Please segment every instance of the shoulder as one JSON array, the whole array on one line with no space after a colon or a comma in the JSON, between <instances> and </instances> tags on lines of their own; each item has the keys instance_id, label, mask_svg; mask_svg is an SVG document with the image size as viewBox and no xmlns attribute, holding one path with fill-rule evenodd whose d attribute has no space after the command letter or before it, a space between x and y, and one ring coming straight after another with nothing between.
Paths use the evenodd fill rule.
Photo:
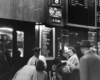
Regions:
<instances>
[{"instance_id":1,"label":"shoulder","mask_svg":"<svg viewBox=\"0 0 100 80\"><path fill-rule=\"evenodd\" d=\"M34 60L32 59L36 57L33 56L28 60Z\"/></svg>"},{"instance_id":2,"label":"shoulder","mask_svg":"<svg viewBox=\"0 0 100 80\"><path fill-rule=\"evenodd\" d=\"M48 75L46 71L43 71L44 77L47 77Z\"/></svg>"},{"instance_id":3,"label":"shoulder","mask_svg":"<svg viewBox=\"0 0 100 80\"><path fill-rule=\"evenodd\" d=\"M45 71L42 72L46 75L47 75L47 72Z\"/></svg>"},{"instance_id":4,"label":"shoulder","mask_svg":"<svg viewBox=\"0 0 100 80\"><path fill-rule=\"evenodd\" d=\"M84 56L80 58L80 63L85 62L89 61L88 60L88 56L84 55Z\"/></svg>"},{"instance_id":5,"label":"shoulder","mask_svg":"<svg viewBox=\"0 0 100 80\"><path fill-rule=\"evenodd\" d=\"M75 59L73 60L78 59L77 55L75 53L74 55L69 58L71 59Z\"/></svg>"},{"instance_id":6,"label":"shoulder","mask_svg":"<svg viewBox=\"0 0 100 80\"><path fill-rule=\"evenodd\" d=\"M46 61L46 58L42 55L40 55L39 58L40 59L44 61Z\"/></svg>"},{"instance_id":7,"label":"shoulder","mask_svg":"<svg viewBox=\"0 0 100 80\"><path fill-rule=\"evenodd\" d=\"M74 54L73 57L74 58L78 59L78 58L77 54Z\"/></svg>"}]
</instances>

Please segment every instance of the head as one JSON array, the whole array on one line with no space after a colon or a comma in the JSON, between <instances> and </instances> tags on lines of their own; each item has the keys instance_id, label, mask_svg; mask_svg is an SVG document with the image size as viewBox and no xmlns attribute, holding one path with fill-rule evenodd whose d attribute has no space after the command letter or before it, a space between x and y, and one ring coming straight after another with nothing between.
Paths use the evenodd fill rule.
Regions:
<instances>
[{"instance_id":1,"label":"head","mask_svg":"<svg viewBox=\"0 0 100 80\"><path fill-rule=\"evenodd\" d=\"M81 47L80 49L83 55L84 54L85 54L86 51L90 50L90 47Z\"/></svg>"},{"instance_id":2,"label":"head","mask_svg":"<svg viewBox=\"0 0 100 80\"><path fill-rule=\"evenodd\" d=\"M80 44L80 49L83 55L84 54L85 54L86 51L90 50L90 47L92 47L89 41L87 40L82 40L82 42Z\"/></svg>"},{"instance_id":3,"label":"head","mask_svg":"<svg viewBox=\"0 0 100 80\"><path fill-rule=\"evenodd\" d=\"M57 56L54 60L54 64L57 65L60 63L61 63L61 59L58 57Z\"/></svg>"},{"instance_id":4,"label":"head","mask_svg":"<svg viewBox=\"0 0 100 80\"><path fill-rule=\"evenodd\" d=\"M39 58L41 60L44 62L45 70L47 68L47 64L46 59L43 55L40 55Z\"/></svg>"},{"instance_id":5,"label":"head","mask_svg":"<svg viewBox=\"0 0 100 80\"><path fill-rule=\"evenodd\" d=\"M59 53L60 56L64 55L63 54L63 50L60 50Z\"/></svg>"},{"instance_id":6,"label":"head","mask_svg":"<svg viewBox=\"0 0 100 80\"><path fill-rule=\"evenodd\" d=\"M69 47L68 51L68 55L71 56L74 54L76 54L76 52L75 48L71 47Z\"/></svg>"},{"instance_id":7,"label":"head","mask_svg":"<svg viewBox=\"0 0 100 80\"><path fill-rule=\"evenodd\" d=\"M39 59L36 61L36 70L40 72L45 70L45 66L43 61Z\"/></svg>"},{"instance_id":8,"label":"head","mask_svg":"<svg viewBox=\"0 0 100 80\"><path fill-rule=\"evenodd\" d=\"M39 58L40 53L39 55L40 48L36 47L32 50L34 55L38 58Z\"/></svg>"}]
</instances>

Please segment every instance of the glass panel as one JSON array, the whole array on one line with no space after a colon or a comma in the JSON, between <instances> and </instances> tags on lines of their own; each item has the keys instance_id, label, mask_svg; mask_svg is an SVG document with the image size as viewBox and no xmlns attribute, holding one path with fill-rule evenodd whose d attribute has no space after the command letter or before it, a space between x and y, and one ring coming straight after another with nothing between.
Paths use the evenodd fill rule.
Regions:
<instances>
[{"instance_id":1,"label":"glass panel","mask_svg":"<svg viewBox=\"0 0 100 80\"><path fill-rule=\"evenodd\" d=\"M0 51L6 54L5 52L8 51L10 55L11 58L12 56L12 41L13 43L12 38L12 33L13 29L9 28L0 28Z\"/></svg>"},{"instance_id":2,"label":"glass panel","mask_svg":"<svg viewBox=\"0 0 100 80\"><path fill-rule=\"evenodd\" d=\"M20 31L17 31L17 47L21 54L20 53L20 57L24 57L24 32Z\"/></svg>"},{"instance_id":3,"label":"glass panel","mask_svg":"<svg viewBox=\"0 0 100 80\"><path fill-rule=\"evenodd\" d=\"M2 53L5 57L5 58L7 61L10 67L11 67L12 63L12 59L13 55L12 51L13 47L12 49L13 45L12 46L13 42L12 33L13 29L9 28L5 28L3 27L1 28L0 29L0 53Z\"/></svg>"},{"instance_id":4,"label":"glass panel","mask_svg":"<svg viewBox=\"0 0 100 80\"><path fill-rule=\"evenodd\" d=\"M61 55L62 57L62 55L68 59L69 58L68 51L69 46L70 47L74 47L76 49L78 57L80 58L82 56L82 52L81 54L79 46L82 39L83 40L87 40L88 38L88 34L87 36L88 32L89 31L79 30L81 29L77 30L79 29L75 30L74 29L70 30L59 28L57 28L57 34L56 32L57 36L57 45L58 43L57 49L57 53L56 57ZM64 59L66 58L62 59L62 60L66 60Z\"/></svg>"},{"instance_id":5,"label":"glass panel","mask_svg":"<svg viewBox=\"0 0 100 80\"><path fill-rule=\"evenodd\" d=\"M90 44L96 46L97 42L97 37L95 36L97 36L96 32L93 32L89 31L88 34L88 40L92 43Z\"/></svg>"},{"instance_id":6,"label":"glass panel","mask_svg":"<svg viewBox=\"0 0 100 80\"><path fill-rule=\"evenodd\" d=\"M63 54L66 58L67 56L66 60L68 57L68 55L66 54L68 50L69 42L69 31L67 30L62 29L58 29L58 37L57 35L58 43L58 55L56 56L61 56ZM64 58L65 59L63 56L62 60Z\"/></svg>"}]
</instances>

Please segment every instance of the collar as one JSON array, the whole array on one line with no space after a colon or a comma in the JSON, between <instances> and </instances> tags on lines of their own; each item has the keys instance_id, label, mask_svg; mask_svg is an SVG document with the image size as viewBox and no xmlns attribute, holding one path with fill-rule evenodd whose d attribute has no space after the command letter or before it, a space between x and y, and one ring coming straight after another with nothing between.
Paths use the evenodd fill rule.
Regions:
<instances>
[{"instance_id":1,"label":"collar","mask_svg":"<svg viewBox=\"0 0 100 80\"><path fill-rule=\"evenodd\" d=\"M87 50L87 52L86 50L84 54L92 53L92 51L91 50Z\"/></svg>"}]
</instances>

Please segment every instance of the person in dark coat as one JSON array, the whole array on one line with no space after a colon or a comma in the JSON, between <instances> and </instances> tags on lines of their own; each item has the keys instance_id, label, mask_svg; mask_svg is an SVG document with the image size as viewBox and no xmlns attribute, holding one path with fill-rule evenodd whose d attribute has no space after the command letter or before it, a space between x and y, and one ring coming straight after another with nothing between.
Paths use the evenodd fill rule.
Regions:
<instances>
[{"instance_id":1,"label":"person in dark coat","mask_svg":"<svg viewBox=\"0 0 100 80\"><path fill-rule=\"evenodd\" d=\"M6 60L4 55L0 52L0 80L10 80L11 76L11 73L10 68L7 62L7 60Z\"/></svg>"},{"instance_id":2,"label":"person in dark coat","mask_svg":"<svg viewBox=\"0 0 100 80\"><path fill-rule=\"evenodd\" d=\"M63 54L63 50L60 50L59 52L59 56L61 59L62 60L67 60L67 56L66 58Z\"/></svg>"},{"instance_id":3,"label":"person in dark coat","mask_svg":"<svg viewBox=\"0 0 100 80\"><path fill-rule=\"evenodd\" d=\"M100 80L100 56L98 56L95 52L94 54L92 50L91 52L90 46L91 48L91 45L89 41L87 40L83 40L80 45L81 52L85 55L82 57L81 56L80 63L80 80Z\"/></svg>"}]
</instances>

